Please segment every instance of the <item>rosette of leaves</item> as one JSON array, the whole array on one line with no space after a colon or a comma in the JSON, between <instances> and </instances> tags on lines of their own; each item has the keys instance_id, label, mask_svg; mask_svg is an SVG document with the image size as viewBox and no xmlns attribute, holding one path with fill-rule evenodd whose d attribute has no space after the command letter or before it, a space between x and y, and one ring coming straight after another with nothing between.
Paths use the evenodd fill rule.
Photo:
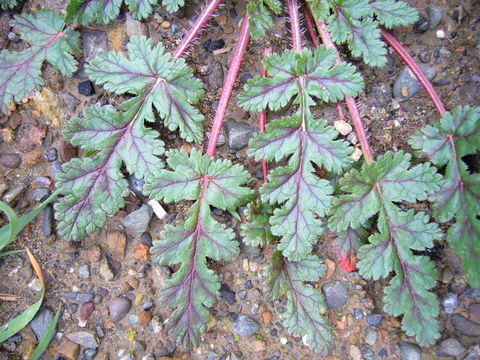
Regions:
<instances>
[{"instance_id":1,"label":"rosette of leaves","mask_svg":"<svg viewBox=\"0 0 480 360\"><path fill-rule=\"evenodd\" d=\"M401 209L398 203L424 201L439 190L442 183L442 176L436 172L436 168L427 163L411 166L411 155L403 152L394 153L388 152L372 163L364 163L361 169L348 172L340 181L340 190L345 193L334 200L332 214L329 220L330 229L341 232L349 228L358 229L362 226L367 226L370 219L375 220L376 230L368 239L368 243L360 247L358 252L359 262L357 266L361 275L366 278L376 280L389 277L393 273L390 283L384 290L384 310L394 316L403 315L402 327L409 336L415 336L421 346L433 344L440 335L437 317L439 313L439 301L430 290L434 287L437 279L437 273L434 262L419 253L434 247L434 240L442 239L442 232L437 224L429 221L429 216L422 212Z\"/></svg>"},{"instance_id":2,"label":"rosette of leaves","mask_svg":"<svg viewBox=\"0 0 480 360\"><path fill-rule=\"evenodd\" d=\"M64 76L71 76L77 68L77 62L73 55L79 55L81 50L81 42L79 33L70 28L66 28L63 16L48 10L43 10L34 15L29 14L15 15L10 24L23 40L31 46L24 50L11 52L5 49L0 52L0 110L5 113L14 108L14 104L33 94L34 91L40 90L44 83L41 73L42 63L46 60Z\"/></svg>"},{"instance_id":3,"label":"rosette of leaves","mask_svg":"<svg viewBox=\"0 0 480 360\"><path fill-rule=\"evenodd\" d=\"M333 41L339 45L346 43L353 56L363 58L366 63L372 66L384 66L386 62L386 55L387 51L384 43L381 39L381 31L378 25L382 25L389 29L400 26L407 26L414 23L418 20L418 12L404 1L388 0L307 0L310 4L314 16L320 21L327 24L327 28Z\"/></svg>"},{"instance_id":4,"label":"rosette of leaves","mask_svg":"<svg viewBox=\"0 0 480 360\"><path fill-rule=\"evenodd\" d=\"M86 71L91 80L116 94L134 94L132 98L121 104L118 110L108 106L101 107L95 106L85 110L83 119L73 118L67 125L65 135L73 145L79 146L91 155L80 159L74 159L63 165L64 172L58 176L58 186L65 197L55 205L59 231L66 239L78 239L104 225L106 216L113 214L125 205L123 199L128 193L128 184L121 169L124 164L127 172L139 178L143 178L163 167L163 162L156 156L164 153L164 143L158 139L159 133L145 126L145 122L155 122L154 107L166 126L171 130L179 129L182 137L188 141L201 142L203 138L203 117L193 105L198 102L203 93L201 82L193 77L193 71L188 67L183 59L174 59L164 48L161 43L153 47L150 40L144 37L132 37L127 47L129 56L113 51L102 54L86 66Z\"/></svg>"},{"instance_id":5,"label":"rosette of leaves","mask_svg":"<svg viewBox=\"0 0 480 360\"><path fill-rule=\"evenodd\" d=\"M257 40L265 36L266 32L273 26L274 22L274 15L280 15L282 8L282 4L281 0L247 0L247 11L250 16L250 32L253 39Z\"/></svg>"},{"instance_id":6,"label":"rosette of leaves","mask_svg":"<svg viewBox=\"0 0 480 360\"><path fill-rule=\"evenodd\" d=\"M447 112L442 119L424 127L410 139L410 145L422 154L427 156L436 166L444 170L444 177L445 181L438 192L433 197L433 214L436 220L440 222L452 221L453 225L448 229L447 241L462 259L469 284L474 288L480 288L480 177L478 173L473 173L462 159L466 156L477 153L480 149L480 107L455 107L451 112Z\"/></svg>"},{"instance_id":7,"label":"rosette of leaves","mask_svg":"<svg viewBox=\"0 0 480 360\"><path fill-rule=\"evenodd\" d=\"M119 15L122 4L127 6L133 18L138 20L142 20L148 17L153 13L154 7L158 4L159 0L72 0L67 7L67 17L74 23L80 25L88 25L94 22L103 24L107 24L114 20ZM163 0L162 5L166 8L168 12L174 12L184 5L185 0Z\"/></svg>"},{"instance_id":8,"label":"rosette of leaves","mask_svg":"<svg viewBox=\"0 0 480 360\"><path fill-rule=\"evenodd\" d=\"M281 239L278 248L291 260L299 260L305 258L322 232L322 224L319 218L325 214L329 207L333 189L327 180L318 178L314 165L335 173L340 173L352 163L350 156L352 150L345 141L335 140L339 133L324 120L315 120L309 108L315 104L315 97L329 102L339 100L346 96L357 96L363 87L362 78L355 73L355 67L345 63L334 65L336 57L333 50L319 47L313 52L305 49L301 54L287 49L281 56L273 54L265 58L264 64L270 78L259 77L249 80L240 96L240 105L249 111L260 111L267 107L275 111L286 105L294 97L294 103L300 105L298 111L291 116L275 120L268 125L265 133L259 133L250 141L248 154L257 160L274 161L287 161L287 165L279 167L271 172L268 183L263 184L260 190L262 202L280 206L269 220L272 227L272 233Z\"/></svg>"},{"instance_id":9,"label":"rosette of leaves","mask_svg":"<svg viewBox=\"0 0 480 360\"><path fill-rule=\"evenodd\" d=\"M202 333L206 331L209 320L209 308L213 306L219 296L220 280L213 270L208 267L207 259L218 261L226 261L235 257L240 250L233 231L212 216L211 207L235 213L237 207L252 200L254 194L252 190L242 186L249 180L250 176L242 167L227 160L214 160L194 149L189 154L184 150L172 150L167 152L167 164L172 170L160 170L146 178L145 192L152 198L167 202L194 201L185 219L176 225L166 225L160 236L162 240L154 242L151 252L154 260L164 265L180 265L180 267L166 283L161 291L163 304L175 310L169 322L171 336L175 336L187 348L199 346Z\"/></svg>"}]
</instances>

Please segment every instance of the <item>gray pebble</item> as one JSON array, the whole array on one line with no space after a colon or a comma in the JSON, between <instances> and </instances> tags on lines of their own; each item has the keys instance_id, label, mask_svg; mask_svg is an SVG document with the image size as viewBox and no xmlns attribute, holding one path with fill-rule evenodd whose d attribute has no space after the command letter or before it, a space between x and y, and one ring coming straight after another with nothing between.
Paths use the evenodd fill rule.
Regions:
<instances>
[{"instance_id":1,"label":"gray pebble","mask_svg":"<svg viewBox=\"0 0 480 360\"><path fill-rule=\"evenodd\" d=\"M63 173L62 164L60 161L57 160L52 162L52 168L51 173L53 178L56 179L58 175L59 174Z\"/></svg>"},{"instance_id":2,"label":"gray pebble","mask_svg":"<svg viewBox=\"0 0 480 360\"><path fill-rule=\"evenodd\" d=\"M16 168L21 164L22 160L20 156L20 155L12 153L8 153L6 154L0 155L0 165L4 166L5 167L12 168L12 169Z\"/></svg>"},{"instance_id":3,"label":"gray pebble","mask_svg":"<svg viewBox=\"0 0 480 360\"><path fill-rule=\"evenodd\" d=\"M97 353L97 349L85 349L83 352L83 360L92 360L96 357Z\"/></svg>"},{"instance_id":4,"label":"gray pebble","mask_svg":"<svg viewBox=\"0 0 480 360\"><path fill-rule=\"evenodd\" d=\"M373 329L371 327L367 327L365 330L365 333L364 338L365 342L371 346L372 346L376 343L377 339L377 332Z\"/></svg>"},{"instance_id":5,"label":"gray pebble","mask_svg":"<svg viewBox=\"0 0 480 360\"><path fill-rule=\"evenodd\" d=\"M447 293L442 300L442 305L446 313L453 313L458 306L459 304L458 298L457 294L453 293Z\"/></svg>"},{"instance_id":6,"label":"gray pebble","mask_svg":"<svg viewBox=\"0 0 480 360\"><path fill-rule=\"evenodd\" d=\"M256 129L245 123L238 122L232 119L228 119L225 123L225 129L227 136L228 140L228 144L231 150L240 150L246 147L251 137L257 133Z\"/></svg>"},{"instance_id":7,"label":"gray pebble","mask_svg":"<svg viewBox=\"0 0 480 360\"><path fill-rule=\"evenodd\" d=\"M96 333L99 338L103 338L104 337L104 333L103 329L99 326L97 326L96 329Z\"/></svg>"},{"instance_id":8,"label":"gray pebble","mask_svg":"<svg viewBox=\"0 0 480 360\"><path fill-rule=\"evenodd\" d=\"M322 285L322 289L325 296L327 305L329 309L337 308L343 306L347 302L348 298L348 290L342 282L338 281L333 281Z\"/></svg>"},{"instance_id":9,"label":"gray pebble","mask_svg":"<svg viewBox=\"0 0 480 360\"><path fill-rule=\"evenodd\" d=\"M414 24L414 31L417 33L424 33L428 30L430 26L430 22L429 19L422 17Z\"/></svg>"},{"instance_id":10,"label":"gray pebble","mask_svg":"<svg viewBox=\"0 0 480 360\"><path fill-rule=\"evenodd\" d=\"M366 319L368 324L371 326L380 326L381 324L383 319L383 315L381 314L368 314Z\"/></svg>"},{"instance_id":11,"label":"gray pebble","mask_svg":"<svg viewBox=\"0 0 480 360\"><path fill-rule=\"evenodd\" d=\"M480 336L480 324L471 320L470 320L459 314L455 314L451 316L451 322L455 329L465 336L469 336L476 337Z\"/></svg>"},{"instance_id":12,"label":"gray pebble","mask_svg":"<svg viewBox=\"0 0 480 360\"><path fill-rule=\"evenodd\" d=\"M96 349L98 346L98 339L96 335L93 331L89 330L81 330L83 331L79 331L69 334L65 336L70 340L78 344L84 348L89 349Z\"/></svg>"},{"instance_id":13,"label":"gray pebble","mask_svg":"<svg viewBox=\"0 0 480 360\"><path fill-rule=\"evenodd\" d=\"M153 214L152 208L148 204L143 204L140 208L127 215L122 221L122 225L126 228L134 232L139 233L144 233L147 229Z\"/></svg>"},{"instance_id":14,"label":"gray pebble","mask_svg":"<svg viewBox=\"0 0 480 360\"><path fill-rule=\"evenodd\" d=\"M239 297L241 301L242 299L242 301L246 299L247 295L247 291L245 290L241 290L239 293Z\"/></svg>"},{"instance_id":15,"label":"gray pebble","mask_svg":"<svg viewBox=\"0 0 480 360\"><path fill-rule=\"evenodd\" d=\"M87 293L69 292L71 293L63 293L65 294L63 296L67 299L80 303L89 302L93 300L94 296L93 294Z\"/></svg>"},{"instance_id":16,"label":"gray pebble","mask_svg":"<svg viewBox=\"0 0 480 360\"><path fill-rule=\"evenodd\" d=\"M258 289L254 289L253 288L252 293L255 297L260 297L262 296L262 292Z\"/></svg>"},{"instance_id":17,"label":"gray pebble","mask_svg":"<svg viewBox=\"0 0 480 360\"><path fill-rule=\"evenodd\" d=\"M37 188L33 190L31 196L31 200L34 201L39 202L43 200L50 195L50 191L48 189L44 188Z\"/></svg>"},{"instance_id":18,"label":"gray pebble","mask_svg":"<svg viewBox=\"0 0 480 360\"><path fill-rule=\"evenodd\" d=\"M409 342L402 342L398 344L400 351L400 360L421 360L422 358L422 352L421 348L417 344Z\"/></svg>"},{"instance_id":19,"label":"gray pebble","mask_svg":"<svg viewBox=\"0 0 480 360\"><path fill-rule=\"evenodd\" d=\"M95 59L98 55L104 52L108 51L108 45L107 47L108 39L106 33L102 31L89 31L82 34L84 53L87 60L88 61Z\"/></svg>"},{"instance_id":20,"label":"gray pebble","mask_svg":"<svg viewBox=\"0 0 480 360\"><path fill-rule=\"evenodd\" d=\"M233 292L227 284L223 283L222 283L220 288L220 292L222 297L229 305L233 305L236 303L235 292Z\"/></svg>"},{"instance_id":21,"label":"gray pebble","mask_svg":"<svg viewBox=\"0 0 480 360\"><path fill-rule=\"evenodd\" d=\"M129 13L126 14L125 28L125 32L127 36L127 37L138 36L149 36L149 32L147 26L143 23L140 21L134 19Z\"/></svg>"},{"instance_id":22,"label":"gray pebble","mask_svg":"<svg viewBox=\"0 0 480 360\"><path fill-rule=\"evenodd\" d=\"M473 298L480 297L480 288L476 289L473 289L471 288L469 286L465 292L465 295L469 298Z\"/></svg>"},{"instance_id":23,"label":"gray pebble","mask_svg":"<svg viewBox=\"0 0 480 360\"><path fill-rule=\"evenodd\" d=\"M425 10L428 16L430 22L429 29L429 30L433 30L436 29L442 19L444 14L444 10L441 6L433 5L428 5Z\"/></svg>"},{"instance_id":24,"label":"gray pebble","mask_svg":"<svg viewBox=\"0 0 480 360\"><path fill-rule=\"evenodd\" d=\"M49 204L42 211L43 215L42 228L43 234L46 238L52 235L53 214L53 207Z\"/></svg>"},{"instance_id":25,"label":"gray pebble","mask_svg":"<svg viewBox=\"0 0 480 360\"><path fill-rule=\"evenodd\" d=\"M363 318L364 316L364 314L362 310L357 308L355 309L354 310L354 315L355 319L359 320Z\"/></svg>"},{"instance_id":26,"label":"gray pebble","mask_svg":"<svg viewBox=\"0 0 480 360\"><path fill-rule=\"evenodd\" d=\"M132 325L137 323L139 319L137 315L135 314L131 314L128 319L129 323L132 324Z\"/></svg>"},{"instance_id":27,"label":"gray pebble","mask_svg":"<svg viewBox=\"0 0 480 360\"><path fill-rule=\"evenodd\" d=\"M448 356L459 356L465 352L466 351L466 347L458 340L454 338L449 338L444 340L437 346L436 353L437 356L447 357Z\"/></svg>"},{"instance_id":28,"label":"gray pebble","mask_svg":"<svg viewBox=\"0 0 480 360\"><path fill-rule=\"evenodd\" d=\"M148 232L144 232L140 237L140 242L149 246L152 246L152 237L150 233Z\"/></svg>"},{"instance_id":29,"label":"gray pebble","mask_svg":"<svg viewBox=\"0 0 480 360\"><path fill-rule=\"evenodd\" d=\"M108 306L110 318L113 322L117 322L123 319L130 310L132 305L132 303L128 298L124 297L118 297L111 300Z\"/></svg>"},{"instance_id":30,"label":"gray pebble","mask_svg":"<svg viewBox=\"0 0 480 360\"><path fill-rule=\"evenodd\" d=\"M141 304L143 310L147 310L147 311L152 309L154 306L153 302L144 302L143 304L142 302L142 306Z\"/></svg>"},{"instance_id":31,"label":"gray pebble","mask_svg":"<svg viewBox=\"0 0 480 360\"><path fill-rule=\"evenodd\" d=\"M470 348L468 353L464 359L462 360L476 360L480 359L480 345L476 345L471 348Z\"/></svg>"},{"instance_id":32,"label":"gray pebble","mask_svg":"<svg viewBox=\"0 0 480 360\"><path fill-rule=\"evenodd\" d=\"M371 349L367 348L363 348L362 351L362 355L364 360L376 360L375 354Z\"/></svg>"},{"instance_id":33,"label":"gray pebble","mask_svg":"<svg viewBox=\"0 0 480 360\"><path fill-rule=\"evenodd\" d=\"M86 264L79 267L78 274L81 279L88 279L90 276L90 271L89 266L90 265Z\"/></svg>"},{"instance_id":34,"label":"gray pebble","mask_svg":"<svg viewBox=\"0 0 480 360\"><path fill-rule=\"evenodd\" d=\"M127 178L129 185L130 190L131 190L136 194L140 196L145 196L145 194L143 192L143 188L145 183L144 179L140 179L136 177L133 175L129 175Z\"/></svg>"},{"instance_id":35,"label":"gray pebble","mask_svg":"<svg viewBox=\"0 0 480 360\"><path fill-rule=\"evenodd\" d=\"M255 320L250 317L246 315L239 315L237 319L234 324L234 328L235 332L241 336L246 338L252 335L259 329L259 325L258 324Z\"/></svg>"},{"instance_id":36,"label":"gray pebble","mask_svg":"<svg viewBox=\"0 0 480 360\"><path fill-rule=\"evenodd\" d=\"M47 331L49 325L53 318L53 314L52 313L49 309L45 308L43 308L38 312L30 323L30 326L37 337L38 341L40 341L45 335Z\"/></svg>"},{"instance_id":37,"label":"gray pebble","mask_svg":"<svg viewBox=\"0 0 480 360\"><path fill-rule=\"evenodd\" d=\"M422 63L429 63L431 59L431 52L428 50L423 50L425 51L421 51L419 55L419 58Z\"/></svg>"},{"instance_id":38,"label":"gray pebble","mask_svg":"<svg viewBox=\"0 0 480 360\"><path fill-rule=\"evenodd\" d=\"M222 88L224 81L224 74L223 67L221 63L217 61L213 65L211 70L210 70L206 80L208 89L215 91L221 88Z\"/></svg>"},{"instance_id":39,"label":"gray pebble","mask_svg":"<svg viewBox=\"0 0 480 360\"><path fill-rule=\"evenodd\" d=\"M393 87L393 96L401 101L405 101L420 92L423 88L421 84L413 74L408 67L405 67L396 80ZM436 70L428 66L423 64L419 64L419 67L429 80L432 80L437 74ZM407 92L406 96L403 95L402 90L404 87Z\"/></svg>"}]
</instances>

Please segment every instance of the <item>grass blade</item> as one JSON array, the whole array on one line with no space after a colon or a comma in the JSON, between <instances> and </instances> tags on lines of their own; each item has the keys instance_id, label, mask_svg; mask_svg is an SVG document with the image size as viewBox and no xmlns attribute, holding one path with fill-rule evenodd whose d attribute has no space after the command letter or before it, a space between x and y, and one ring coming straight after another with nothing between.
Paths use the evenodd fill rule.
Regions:
<instances>
[{"instance_id":1,"label":"grass blade","mask_svg":"<svg viewBox=\"0 0 480 360\"><path fill-rule=\"evenodd\" d=\"M46 333L39 343L37 347L34 352L30 358L30 360L36 360L40 359L40 358L47 348L50 343L55 332L56 326L58 322L61 312L61 304L58 308L54 317L50 323Z\"/></svg>"}]
</instances>

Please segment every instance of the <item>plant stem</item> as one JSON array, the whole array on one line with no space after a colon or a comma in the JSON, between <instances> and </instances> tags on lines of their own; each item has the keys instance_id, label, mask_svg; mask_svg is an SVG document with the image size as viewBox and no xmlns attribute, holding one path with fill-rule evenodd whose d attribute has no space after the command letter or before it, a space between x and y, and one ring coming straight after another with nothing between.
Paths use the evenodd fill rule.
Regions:
<instances>
[{"instance_id":1,"label":"plant stem","mask_svg":"<svg viewBox=\"0 0 480 360\"><path fill-rule=\"evenodd\" d=\"M207 150L207 155L212 158L214 157L218 140L227 108L239 70L242 61L246 52L250 38L249 23L249 15L246 13L232 57L229 69L222 91L214 119Z\"/></svg>"},{"instance_id":2,"label":"plant stem","mask_svg":"<svg viewBox=\"0 0 480 360\"><path fill-rule=\"evenodd\" d=\"M172 56L175 58L179 58L185 55L191 45L202 29L208 22L218 7L222 2L222 0L211 0L205 7L201 12L197 18L192 26L187 33L183 38L181 42L175 50Z\"/></svg>"},{"instance_id":3,"label":"plant stem","mask_svg":"<svg viewBox=\"0 0 480 360\"><path fill-rule=\"evenodd\" d=\"M429 96L433 102L437 110L440 114L442 118L446 111L445 107L438 94L434 88L432 84L421 70L418 65L408 52L399 41L395 38L393 34L386 30L384 27L380 26L383 38L394 50L402 59L406 64L422 85Z\"/></svg>"},{"instance_id":4,"label":"plant stem","mask_svg":"<svg viewBox=\"0 0 480 360\"><path fill-rule=\"evenodd\" d=\"M346 104L352 119L353 124L366 162L369 163L373 162L373 156L372 152L364 126L358 108L354 99L350 97L345 97ZM337 57L336 63L340 63L341 61L338 51L331 39L325 24L319 21L314 17L313 18L314 21L323 43L327 47L333 48L336 51Z\"/></svg>"},{"instance_id":5,"label":"plant stem","mask_svg":"<svg viewBox=\"0 0 480 360\"><path fill-rule=\"evenodd\" d=\"M259 124L260 132L264 132L266 131L266 127L267 115L266 109L265 109L260 112L259 117ZM263 160L261 162L264 183L268 183L268 177L269 173L267 161ZM264 57L268 56L268 55L272 54L272 48L266 48L264 51ZM267 78L268 74L266 70L264 66L262 70L262 76Z\"/></svg>"},{"instance_id":6,"label":"plant stem","mask_svg":"<svg viewBox=\"0 0 480 360\"><path fill-rule=\"evenodd\" d=\"M292 39L293 50L297 52L301 52L302 50L300 23L297 0L288 0L288 7L290 22L291 29Z\"/></svg>"}]
</instances>

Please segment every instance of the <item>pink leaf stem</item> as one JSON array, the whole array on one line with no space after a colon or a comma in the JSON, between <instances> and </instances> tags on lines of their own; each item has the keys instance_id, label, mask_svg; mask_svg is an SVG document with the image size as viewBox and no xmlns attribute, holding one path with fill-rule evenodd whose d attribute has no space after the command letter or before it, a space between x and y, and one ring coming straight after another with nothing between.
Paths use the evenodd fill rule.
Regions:
<instances>
[{"instance_id":1,"label":"pink leaf stem","mask_svg":"<svg viewBox=\"0 0 480 360\"><path fill-rule=\"evenodd\" d=\"M297 0L288 0L288 7L290 22L293 50L297 52L301 52L302 50L301 34L300 25L300 21L298 9L298 5Z\"/></svg>"},{"instance_id":2,"label":"pink leaf stem","mask_svg":"<svg viewBox=\"0 0 480 360\"><path fill-rule=\"evenodd\" d=\"M259 126L260 132L265 132L266 130L267 114L266 109L265 109L260 112L259 117ZM268 177L269 173L267 161L263 160L261 162L264 183L268 183ZM272 54L272 48L266 48L264 51L264 57L268 56L268 55ZM264 66L262 70L262 76L267 78L268 74L266 70Z\"/></svg>"}]
</instances>

